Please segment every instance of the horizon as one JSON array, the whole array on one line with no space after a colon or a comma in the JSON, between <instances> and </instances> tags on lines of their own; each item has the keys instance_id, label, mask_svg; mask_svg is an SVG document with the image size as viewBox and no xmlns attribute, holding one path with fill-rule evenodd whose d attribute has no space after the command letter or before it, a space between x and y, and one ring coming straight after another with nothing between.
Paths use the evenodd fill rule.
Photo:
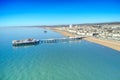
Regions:
<instances>
[{"instance_id":1,"label":"horizon","mask_svg":"<svg viewBox=\"0 0 120 80\"><path fill-rule=\"evenodd\" d=\"M66 25L87 25L91 24L89 25L93 24L91 25L98 24L112 24L110 23L116 24L120 24L120 21L117 21L113 22L101 22L91 23L93 22L89 23L79 23L67 24L58 24L46 25L22 25L14 26L16 25L8 26L0 26L1 27L36 27L41 26L39 27L49 26L53 26Z\"/></svg>"},{"instance_id":2,"label":"horizon","mask_svg":"<svg viewBox=\"0 0 120 80\"><path fill-rule=\"evenodd\" d=\"M70 0L72 1L64 0L27 0L0 0L0 27L9 26L25 26L42 25L54 25L71 24L78 24L93 23L116 22L120 22L120 17L117 16L120 16L120 8L119 1L117 0L110 0L109 2L106 0L100 0L102 1L94 0Z\"/></svg>"}]
</instances>

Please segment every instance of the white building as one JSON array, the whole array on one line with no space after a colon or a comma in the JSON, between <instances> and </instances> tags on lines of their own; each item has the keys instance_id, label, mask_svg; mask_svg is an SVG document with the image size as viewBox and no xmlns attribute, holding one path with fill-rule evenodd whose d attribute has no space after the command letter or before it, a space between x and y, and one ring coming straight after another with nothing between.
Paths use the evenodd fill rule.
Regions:
<instances>
[{"instance_id":1,"label":"white building","mask_svg":"<svg viewBox=\"0 0 120 80\"><path fill-rule=\"evenodd\" d=\"M70 26L69 24L69 28L72 28L73 27L72 23Z\"/></svg>"}]
</instances>

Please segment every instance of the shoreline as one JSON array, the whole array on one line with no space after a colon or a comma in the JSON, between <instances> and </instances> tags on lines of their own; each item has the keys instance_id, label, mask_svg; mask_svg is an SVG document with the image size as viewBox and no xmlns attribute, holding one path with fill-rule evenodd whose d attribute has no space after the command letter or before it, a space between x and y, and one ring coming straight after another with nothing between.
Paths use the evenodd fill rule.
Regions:
<instances>
[{"instance_id":1,"label":"shoreline","mask_svg":"<svg viewBox=\"0 0 120 80\"><path fill-rule=\"evenodd\" d=\"M107 40L100 39L92 37L88 37L84 39L84 40L98 44L102 45L115 50L120 51L120 42L119 41Z\"/></svg>"},{"instance_id":2,"label":"shoreline","mask_svg":"<svg viewBox=\"0 0 120 80\"><path fill-rule=\"evenodd\" d=\"M120 51L120 41L108 40L100 39L93 37L86 37L88 38L84 38L84 40L95 43L101 45L102 45L115 50ZM52 28L48 27L45 29L49 29L59 33L63 35L64 36L74 37L78 35L76 35L62 30L59 30L59 28Z\"/></svg>"},{"instance_id":3,"label":"shoreline","mask_svg":"<svg viewBox=\"0 0 120 80\"><path fill-rule=\"evenodd\" d=\"M47 27L44 29L48 29L56 32L59 33L64 36L73 37L77 36L77 35L64 31L57 29L59 28L53 28Z\"/></svg>"}]
</instances>

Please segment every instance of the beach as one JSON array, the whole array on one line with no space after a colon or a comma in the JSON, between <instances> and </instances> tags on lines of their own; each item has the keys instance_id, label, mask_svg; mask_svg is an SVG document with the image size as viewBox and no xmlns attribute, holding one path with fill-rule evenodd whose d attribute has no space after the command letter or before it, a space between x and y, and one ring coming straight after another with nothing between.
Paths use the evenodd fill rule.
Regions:
<instances>
[{"instance_id":1,"label":"beach","mask_svg":"<svg viewBox=\"0 0 120 80\"><path fill-rule=\"evenodd\" d=\"M113 49L119 51L120 51L120 41L108 40L100 39L93 37L87 37L83 39L87 41L88 41L102 45ZM63 35L64 36L68 36L73 37L78 35L74 34L61 30L58 28L48 28L46 29L50 29Z\"/></svg>"},{"instance_id":2,"label":"beach","mask_svg":"<svg viewBox=\"0 0 120 80\"><path fill-rule=\"evenodd\" d=\"M119 51L120 51L120 41L107 40L100 39L92 37L88 37L83 39L85 40L99 44L113 49Z\"/></svg>"},{"instance_id":3,"label":"beach","mask_svg":"<svg viewBox=\"0 0 120 80\"><path fill-rule=\"evenodd\" d=\"M44 29L48 29L59 33L63 35L64 36L74 37L78 35L76 35L65 31L63 31L58 28L53 28L47 27Z\"/></svg>"}]
</instances>

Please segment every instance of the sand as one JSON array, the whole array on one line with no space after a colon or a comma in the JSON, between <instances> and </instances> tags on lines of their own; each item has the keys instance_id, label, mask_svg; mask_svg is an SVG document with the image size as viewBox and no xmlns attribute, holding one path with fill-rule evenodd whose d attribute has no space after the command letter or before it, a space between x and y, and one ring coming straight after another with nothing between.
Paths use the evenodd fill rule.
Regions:
<instances>
[{"instance_id":1,"label":"sand","mask_svg":"<svg viewBox=\"0 0 120 80\"><path fill-rule=\"evenodd\" d=\"M105 40L92 37L88 37L86 38L85 39L85 40L99 44L113 49L119 51L120 51L120 41L109 40Z\"/></svg>"},{"instance_id":2,"label":"sand","mask_svg":"<svg viewBox=\"0 0 120 80\"><path fill-rule=\"evenodd\" d=\"M94 43L95 43L108 47L118 51L120 51L120 41L108 40L100 39L93 37L87 37L83 39ZM61 34L65 36L68 36L73 37L78 35L76 35L71 33L61 30L58 28L48 28L46 29L50 29Z\"/></svg>"}]
</instances>

